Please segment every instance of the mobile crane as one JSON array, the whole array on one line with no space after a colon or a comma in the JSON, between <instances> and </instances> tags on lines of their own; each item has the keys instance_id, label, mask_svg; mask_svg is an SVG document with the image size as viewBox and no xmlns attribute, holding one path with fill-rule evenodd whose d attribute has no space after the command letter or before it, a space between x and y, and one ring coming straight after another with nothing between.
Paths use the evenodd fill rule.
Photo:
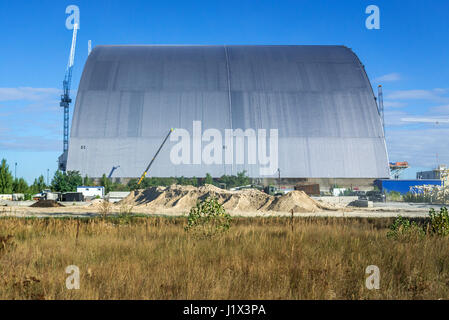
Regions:
<instances>
[{"instance_id":1,"label":"mobile crane","mask_svg":"<svg viewBox=\"0 0 449 320\"><path fill-rule=\"evenodd\" d=\"M165 138L157 151L149 164L141 176L137 184L139 186L145 177L150 168L157 156L168 139L170 135L174 130L172 127Z\"/></svg>"}]
</instances>

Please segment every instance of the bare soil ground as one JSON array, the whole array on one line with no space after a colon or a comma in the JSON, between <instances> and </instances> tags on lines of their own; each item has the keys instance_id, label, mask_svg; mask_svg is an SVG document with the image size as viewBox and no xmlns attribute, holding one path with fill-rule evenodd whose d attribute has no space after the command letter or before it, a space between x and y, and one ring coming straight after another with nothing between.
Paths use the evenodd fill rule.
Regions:
<instances>
[{"instance_id":1,"label":"bare soil ground","mask_svg":"<svg viewBox=\"0 0 449 320\"><path fill-rule=\"evenodd\" d=\"M407 217L423 217L428 216L428 207L424 205L418 207L393 205L389 206L388 204L372 208L361 208L349 207L344 204L329 203L325 201L314 200L302 191L294 191L282 196L272 196L255 189L249 189L237 191L224 190L208 184L200 187L173 185L168 187L153 187L143 190L139 190L130 193L128 197L117 203L111 204L109 214L121 214L128 213L154 215L180 216L187 215L191 207L195 205L198 200L202 200L208 197L216 197L218 200L231 215L248 217L261 216L282 216L291 215L292 209L295 216L362 217L395 217L399 215ZM0 206L0 216L34 216L38 217L51 216L94 216L99 214L103 208L102 200L97 199L83 206L68 203L61 207L47 207L43 208L30 206Z\"/></svg>"}]
</instances>

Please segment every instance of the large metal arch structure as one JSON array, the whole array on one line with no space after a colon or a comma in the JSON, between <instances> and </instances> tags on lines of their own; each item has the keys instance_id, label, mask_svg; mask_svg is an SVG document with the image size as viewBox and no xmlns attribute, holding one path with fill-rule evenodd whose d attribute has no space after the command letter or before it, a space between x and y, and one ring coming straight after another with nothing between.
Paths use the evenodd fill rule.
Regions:
<instances>
[{"instance_id":1,"label":"large metal arch structure","mask_svg":"<svg viewBox=\"0 0 449 320\"><path fill-rule=\"evenodd\" d=\"M349 48L341 46L189 46L144 45L140 46L96 46L88 57L78 89L71 130L67 166L67 170L77 170L92 177L99 177L119 165L114 177L139 177L170 128L187 130L193 139L193 121L201 121L202 131L212 128L218 129L225 138L225 129L266 129L269 136L270 129L278 129L278 166L283 177L298 178L389 178L388 159L383 129L372 88L363 66L356 55ZM262 165L257 157L255 164L248 161L248 149L245 145L244 164L239 164L234 158L232 163L195 164L193 158L195 140L191 140L190 164L174 164L169 156L176 142L169 141L155 162L149 176L167 177L171 176L202 177L208 172L214 177L246 170L251 177L276 177L278 173L260 174ZM196 140L204 146L209 142Z\"/></svg>"}]
</instances>

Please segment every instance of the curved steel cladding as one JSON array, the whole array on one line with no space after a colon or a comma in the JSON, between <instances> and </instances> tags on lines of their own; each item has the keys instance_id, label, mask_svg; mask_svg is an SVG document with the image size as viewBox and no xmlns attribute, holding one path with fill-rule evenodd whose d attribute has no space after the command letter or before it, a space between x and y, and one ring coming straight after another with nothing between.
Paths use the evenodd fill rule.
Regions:
<instances>
[{"instance_id":1,"label":"curved steel cladding","mask_svg":"<svg viewBox=\"0 0 449 320\"><path fill-rule=\"evenodd\" d=\"M175 176L202 177L209 173L216 177L245 170L253 177L276 177L278 167L283 177L322 178L389 178L387 154L381 122L370 83L356 55L345 46L98 46L90 54L82 75L75 106L67 164L68 170L77 170L92 177L98 177L120 164L115 177L139 177L170 128L176 128L174 133L157 158L149 175L163 177ZM240 140L237 136L243 133L250 135ZM277 160L273 155L276 151L277 146Z\"/></svg>"}]
</instances>

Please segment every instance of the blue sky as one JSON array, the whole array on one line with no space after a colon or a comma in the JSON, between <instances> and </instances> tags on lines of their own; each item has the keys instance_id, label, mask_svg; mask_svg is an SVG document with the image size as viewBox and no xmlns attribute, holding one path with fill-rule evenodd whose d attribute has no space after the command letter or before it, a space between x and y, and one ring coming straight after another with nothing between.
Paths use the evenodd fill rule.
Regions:
<instances>
[{"instance_id":1,"label":"blue sky","mask_svg":"<svg viewBox=\"0 0 449 320\"><path fill-rule=\"evenodd\" d=\"M71 41L71 31L65 28L66 6L73 4L80 8L80 20L72 90L75 95L87 54L87 42L91 38L93 46L103 44L335 44L348 46L357 54L365 66L374 88L381 82L384 88L387 145L390 161L408 161L413 168L404 177L414 178L414 171L434 167L437 162L449 164L449 123L419 123L403 122L403 118L449 119L449 0L420 1L410 0L365 1L361 0L271 1L264 0L190 1L123 1L113 0L65 1L1 0L0 8L0 158L6 158L13 169L17 161L17 175L25 177L29 182L49 169L51 177L57 167L57 160L62 148L62 110L59 106L59 98ZM380 30L367 30L365 8L372 4L380 8Z\"/></svg>"}]
</instances>

